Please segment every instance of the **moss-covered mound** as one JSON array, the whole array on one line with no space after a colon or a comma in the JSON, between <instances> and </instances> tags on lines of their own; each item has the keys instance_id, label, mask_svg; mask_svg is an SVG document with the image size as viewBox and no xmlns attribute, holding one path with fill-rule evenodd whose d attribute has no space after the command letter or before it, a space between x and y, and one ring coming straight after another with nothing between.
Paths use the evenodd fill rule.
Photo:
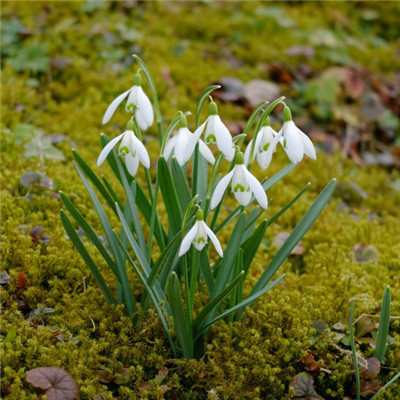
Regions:
<instances>
[{"instance_id":1,"label":"moss-covered mound","mask_svg":"<svg viewBox=\"0 0 400 400\"><path fill-rule=\"evenodd\" d=\"M261 298L252 309L247 310L242 322L229 326L222 322L215 324L207 341L206 355L200 360L173 359L157 315L151 310L133 325L122 307L108 306L79 255L66 236L59 219L60 202L57 190L66 192L101 235L100 225L84 188L72 166L71 147L75 147L93 168L100 149L101 117L110 100L130 86L133 72L131 52L139 52L152 70L159 87L162 112L170 119L177 109L192 110L200 90L227 74L246 81L265 75L265 64L278 60L283 63L293 62L285 49L303 35L303 45L317 28L326 35L329 28L347 33L346 38L335 36L343 45L341 54L391 79L399 68L399 59L392 58L396 48L395 31L397 6L394 2L361 7L348 3L309 3L294 6L252 2L235 3L123 2L8 2L3 5L1 145L2 268L1 282L2 398L13 400L34 399L41 393L25 381L27 370L44 366L62 367L78 382L81 399L288 399L294 397L292 378L305 371L314 379L314 390L325 399L351 398L355 381L348 338L349 300L354 297L356 318L365 315L356 332L360 363L374 355L369 343L376 334L384 288L390 284L392 293L392 317L400 315L400 258L399 175L376 167L360 168L336 154L329 156L320 150L317 161L306 160L267 193L272 203L263 216L269 219L310 180L312 186L303 197L268 229L264 242L254 262L246 288L247 292L276 252L276 234L290 232L327 182L336 176L339 186L328 206L303 240L298 254L290 256L280 270L287 273L283 283ZM400 368L400 319L391 319L389 348L379 376L363 381L363 389L388 382ZM221 118L242 122L248 111L238 105L220 105ZM104 131L114 137L122 128L126 117L121 110ZM332 53L310 60L310 67L321 70L335 63ZM154 126L146 140L153 161L159 150ZM270 177L288 162L279 152L267 173ZM396 382L379 399L400 399L400 386ZM94 248L91 254L111 283L112 275ZM143 288L131 274L136 298ZM110 172L104 165L101 170L120 191ZM281 84L282 94L290 96L291 89ZM221 232L221 240L229 238L229 228ZM358 45L345 42L351 35ZM236 59L241 61L241 68L233 68ZM379 44L370 38L381 35ZM384 15L386 26L378 24Z\"/></svg>"}]
</instances>

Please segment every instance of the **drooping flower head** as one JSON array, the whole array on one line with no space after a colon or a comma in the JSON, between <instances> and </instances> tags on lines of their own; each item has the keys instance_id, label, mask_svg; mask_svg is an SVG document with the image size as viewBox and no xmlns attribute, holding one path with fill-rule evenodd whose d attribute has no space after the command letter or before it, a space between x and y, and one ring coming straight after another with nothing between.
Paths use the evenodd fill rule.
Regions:
<instances>
[{"instance_id":1,"label":"drooping flower head","mask_svg":"<svg viewBox=\"0 0 400 400\"><path fill-rule=\"evenodd\" d=\"M281 143L288 157L292 162L296 164L300 162L305 154L312 159L316 160L316 154L315 149L313 144L307 135L302 132L293 122L291 112L289 107L285 106L283 110L284 123L279 133L282 135Z\"/></svg>"},{"instance_id":2,"label":"drooping flower head","mask_svg":"<svg viewBox=\"0 0 400 400\"><path fill-rule=\"evenodd\" d=\"M196 250L200 251L204 248L207 243L209 237L220 257L223 257L223 252L220 244L216 236L206 224L203 219L203 212L199 209L196 214L196 221L192 228L188 232L182 241L179 252L179 256L184 255L189 249L192 243Z\"/></svg>"},{"instance_id":3,"label":"drooping flower head","mask_svg":"<svg viewBox=\"0 0 400 400\"><path fill-rule=\"evenodd\" d=\"M270 125L270 120L268 116L265 121L263 126L256 135L255 143L251 163L257 157L258 163L262 169L266 169L269 165L272 159L273 152L276 152L276 146L278 142L281 135L276 132ZM249 143L244 154L244 159L246 164L248 164L253 145L253 138Z\"/></svg>"},{"instance_id":4,"label":"drooping flower head","mask_svg":"<svg viewBox=\"0 0 400 400\"><path fill-rule=\"evenodd\" d=\"M227 160L230 161L233 159L235 152L231 135L227 127L223 123L220 118L218 114L218 109L216 103L212 100L209 105L209 116L203 124L199 126L194 133L194 140L198 140L203 132L205 132L204 136L205 142L207 145L212 143L217 145L218 149L222 152Z\"/></svg>"},{"instance_id":5,"label":"drooping flower head","mask_svg":"<svg viewBox=\"0 0 400 400\"><path fill-rule=\"evenodd\" d=\"M184 165L188 162L192 155L194 151L197 141L193 140L193 133L188 129L187 124L187 120L186 116L182 114L180 119L179 128L176 134L171 138L167 141L163 155L167 160L173 152L180 166ZM203 141L199 139L199 151L203 156L209 163L214 164L215 160L214 156L211 151Z\"/></svg>"},{"instance_id":6,"label":"drooping flower head","mask_svg":"<svg viewBox=\"0 0 400 400\"><path fill-rule=\"evenodd\" d=\"M118 152L120 156L124 158L129 174L134 177L138 171L139 162L141 162L145 168L150 168L150 159L147 150L143 144L136 136L133 131L134 125L132 121L129 121L126 128L125 132L110 141L103 149L98 158L97 163L98 168L104 162L108 155L118 142L121 141Z\"/></svg>"},{"instance_id":7,"label":"drooping flower head","mask_svg":"<svg viewBox=\"0 0 400 400\"><path fill-rule=\"evenodd\" d=\"M133 85L131 88L114 99L107 109L103 117L102 123L105 124L111 119L116 109L125 98L128 97L125 109L129 112L133 112L140 129L145 130L154 123L154 112L150 101L148 97L144 92L141 86L141 78L139 70L135 76Z\"/></svg>"},{"instance_id":8,"label":"drooping flower head","mask_svg":"<svg viewBox=\"0 0 400 400\"><path fill-rule=\"evenodd\" d=\"M231 180L232 181L231 185L235 198L241 205L246 206L249 204L253 195L262 208L266 209L268 206L268 200L265 192L260 182L248 170L244 163L244 158L242 153L238 151L235 158L235 166L217 185L213 193L211 200L211 209L214 209L220 202Z\"/></svg>"}]
</instances>

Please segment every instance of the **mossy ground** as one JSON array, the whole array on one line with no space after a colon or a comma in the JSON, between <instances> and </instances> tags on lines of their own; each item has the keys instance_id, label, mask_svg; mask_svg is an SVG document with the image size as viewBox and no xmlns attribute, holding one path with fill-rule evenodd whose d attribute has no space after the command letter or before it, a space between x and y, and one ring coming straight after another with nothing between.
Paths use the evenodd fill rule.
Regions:
<instances>
[{"instance_id":1,"label":"mossy ground","mask_svg":"<svg viewBox=\"0 0 400 400\"><path fill-rule=\"evenodd\" d=\"M315 388L324 399L340 399L350 394L354 378L350 356L327 339L313 344L315 333L312 322L320 319L331 326L348 318L350 297L356 299L356 315L376 313L379 309L384 287L389 284L392 290L392 316L400 314L400 244L399 193L392 188L392 182L400 176L375 167L357 168L351 161L319 152L317 161L306 160L268 193L271 203L264 217L271 217L310 180L311 186L307 193L267 231L265 246L261 248L252 267L247 291L277 250L272 241L277 233L291 230L327 182L335 176L340 185L329 205L303 240L304 255L290 257L280 269L286 274L284 283L260 299L252 310L247 310L242 322L229 327L223 321L214 326L208 339L206 354L202 360L173 360L157 316L151 311L132 326L123 308L107 306L82 260L66 237L59 219L60 202L55 191L33 189L29 194L19 180L27 170L46 173L74 202L97 229L99 224L84 188L72 166L71 145L75 147L93 168L99 151L100 122L104 109L115 96L130 86L133 70L130 53L139 52L151 69L159 86L162 110L167 119L178 109L192 109L200 90L226 74L248 81L265 73L265 63L276 60L291 63L284 50L300 36L306 44L315 28L345 30L364 45L346 47L348 55L374 71L391 76L400 68L399 59L393 57L396 47L393 32L374 22L369 25L359 17L361 13L374 12L390 26L395 26L397 9L395 3L374 3L361 8L351 3L307 3L297 6L281 4L275 8L276 19L267 18L255 10L272 4L251 2L207 4L203 3L67 2L4 2L3 20L17 20L34 33L24 41L16 39L16 45L23 47L46 42L48 55L69 57L71 64L62 69L51 67L45 73L15 72L5 57L2 76L2 267L12 278L2 289L2 339L15 330L15 338L2 345L2 397L14 400L35 399L38 392L25 382L26 370L42 366L56 366L68 371L77 381L82 399L162 399L290 399L289 383L293 376L306 369L302 360L311 349L332 373L314 374ZM16 142L13 131L20 122L42 129L47 135L62 134L69 138L58 146L65 156L65 161L23 157L24 149ZM390 334L395 340L389 348L381 379L386 382L400 365L400 323L399 319L391 321ZM375 246L379 259L361 263L354 259L353 246L361 242ZM221 118L244 120L243 110L236 105L220 105ZM104 130L112 137L123 128L125 114L120 110ZM51 240L49 244L33 243L28 230L40 225ZM241 68L232 70L220 48L224 48L244 63ZM54 308L54 312L26 321L29 312L42 306ZM154 126L146 139L154 161L158 151ZM288 163L283 154L278 154L267 174L271 175ZM333 61L317 57L310 61L312 68L324 70ZM396 384L380 398L394 400L400 397L400 385ZM369 37L379 31L386 39L385 45L376 45ZM93 257L109 279L104 263L93 249ZM372 350L362 345L359 350L363 357L372 356ZM295 26L282 26L282 17L295 22ZM169 374L163 379L156 375L165 367ZM142 288L132 275L137 296ZM115 183L105 165L100 170ZM353 183L359 185L365 195L351 188ZM229 235L228 228L220 238L225 242Z\"/></svg>"}]
</instances>

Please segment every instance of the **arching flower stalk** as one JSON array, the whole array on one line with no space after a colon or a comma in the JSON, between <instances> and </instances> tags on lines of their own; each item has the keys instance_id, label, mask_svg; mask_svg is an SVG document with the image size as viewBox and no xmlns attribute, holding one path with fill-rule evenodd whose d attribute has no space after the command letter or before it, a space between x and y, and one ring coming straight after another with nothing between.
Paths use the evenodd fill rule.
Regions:
<instances>
[{"instance_id":1,"label":"arching flower stalk","mask_svg":"<svg viewBox=\"0 0 400 400\"><path fill-rule=\"evenodd\" d=\"M120 140L121 142L118 151L119 155L124 158L128 172L133 177L136 175L140 161L145 168L150 168L150 160L148 152L143 144L136 136L133 131L134 127L133 121L129 121L125 132L113 139L104 147L97 160L97 167L101 166L111 151Z\"/></svg>"},{"instance_id":2,"label":"arching flower stalk","mask_svg":"<svg viewBox=\"0 0 400 400\"><path fill-rule=\"evenodd\" d=\"M209 105L209 116L204 123L197 128L193 135L193 139L197 144L197 141L205 130L204 138L207 145L212 143L216 144L219 150L223 153L225 157L228 161L232 161L234 156L235 152L231 135L227 127L223 123L221 119L218 114L218 109L216 103L212 100Z\"/></svg>"},{"instance_id":3,"label":"arching flower stalk","mask_svg":"<svg viewBox=\"0 0 400 400\"><path fill-rule=\"evenodd\" d=\"M234 168L218 183L213 193L211 200L211 209L214 209L220 202L231 180L232 181L231 186L236 199L241 205L246 206L250 203L252 195L253 195L262 208L266 209L268 206L268 202L266 194L260 182L248 170L244 163L244 158L242 153L239 150L236 155Z\"/></svg>"},{"instance_id":4,"label":"arching flower stalk","mask_svg":"<svg viewBox=\"0 0 400 400\"><path fill-rule=\"evenodd\" d=\"M183 256L190 248L192 243L196 250L200 251L204 248L207 243L209 237L220 257L223 257L223 252L220 244L216 236L212 231L206 224L203 219L203 212L199 209L196 214L196 221L192 228L188 232L182 241L179 252L179 256Z\"/></svg>"},{"instance_id":5,"label":"arching flower stalk","mask_svg":"<svg viewBox=\"0 0 400 400\"><path fill-rule=\"evenodd\" d=\"M304 154L312 159L316 160L316 154L314 146L312 142L307 135L300 130L295 124L292 119L291 111L286 105L283 110L284 123L279 133L282 137L280 141L288 157L292 162L296 164L300 162L303 158Z\"/></svg>"},{"instance_id":6,"label":"arching flower stalk","mask_svg":"<svg viewBox=\"0 0 400 400\"><path fill-rule=\"evenodd\" d=\"M140 72L137 72L134 78L134 83L131 88L114 99L107 109L103 117L102 124L106 124L112 117L115 111L124 99L128 96L125 109L129 112L133 112L140 129L145 130L154 123L154 112L150 101L148 97L144 92L141 86L141 79Z\"/></svg>"},{"instance_id":7,"label":"arching flower stalk","mask_svg":"<svg viewBox=\"0 0 400 400\"><path fill-rule=\"evenodd\" d=\"M273 153L276 152L276 147L281 135L271 128L270 123L269 117L267 117L264 125L259 131L256 136L252 158L251 163L257 157L258 163L262 169L266 169L270 164L272 157ZM249 160L250 156L253 146L253 139L249 142L244 154L244 158L245 164L249 164Z\"/></svg>"},{"instance_id":8,"label":"arching flower stalk","mask_svg":"<svg viewBox=\"0 0 400 400\"><path fill-rule=\"evenodd\" d=\"M188 162L192 155L194 151L197 141L193 139L194 134L188 129L186 116L182 115L180 121L180 126L176 134L167 141L163 154L166 160L170 157L173 152L180 166L184 165ZM214 164L215 158L211 151L204 142L200 138L199 143L199 151L203 156L210 164Z\"/></svg>"}]
</instances>

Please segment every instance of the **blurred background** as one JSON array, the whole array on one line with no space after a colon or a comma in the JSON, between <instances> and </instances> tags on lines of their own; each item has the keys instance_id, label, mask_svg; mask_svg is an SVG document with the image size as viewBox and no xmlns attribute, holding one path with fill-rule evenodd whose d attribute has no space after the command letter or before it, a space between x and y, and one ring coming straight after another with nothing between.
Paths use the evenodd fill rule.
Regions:
<instances>
[{"instance_id":1,"label":"blurred background","mask_svg":"<svg viewBox=\"0 0 400 400\"><path fill-rule=\"evenodd\" d=\"M270 100L282 95L287 97L297 123L320 146L328 152L338 151L345 157L351 157L357 165L376 164L391 168L399 165L400 145L400 2L292 2L146 1L90 1L68 1L2 2L2 32L3 126L14 128L13 120L29 120L34 124L43 124L42 112L57 114L63 121L65 135L70 128L63 113L73 113L84 121L97 124L107 104L120 92L130 87L134 69L131 53L138 53L150 67L159 86L162 108L169 120L177 109L189 110L203 88L212 83L220 83L223 89L214 95L227 104L222 114L233 134L240 133L246 117L259 102L266 98ZM87 109L98 105L96 123L88 114ZM67 133L79 142L81 135L74 133Z\"/></svg>"}]
</instances>

